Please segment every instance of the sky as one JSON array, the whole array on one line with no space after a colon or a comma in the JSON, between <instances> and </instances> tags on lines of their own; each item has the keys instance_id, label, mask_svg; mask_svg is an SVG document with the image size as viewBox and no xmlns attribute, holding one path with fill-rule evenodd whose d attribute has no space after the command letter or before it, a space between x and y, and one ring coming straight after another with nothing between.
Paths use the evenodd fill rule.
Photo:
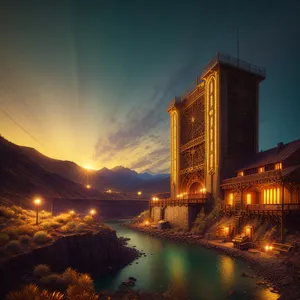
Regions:
<instances>
[{"instance_id":1,"label":"sky","mask_svg":"<svg viewBox=\"0 0 300 300\"><path fill-rule=\"evenodd\" d=\"M260 131L259 148L265 150L281 142L287 142L300 138L299 112L300 108L299 83L300 55L300 0L277 1L255 0L250 1L232 0L198 1L154 0L149 1L113 0L41 0L2 0L1 4L0 21L0 135L17 144L33 147L44 154L54 158L73 161L83 166L88 165L94 169L123 165L139 172L148 171L159 173L169 172L169 117L165 110L167 104L173 97L182 93L201 71L206 64L218 51L235 56L237 27L240 33L240 58L257 65L266 68L266 79L260 85L260 110L259 121Z\"/></svg>"}]
</instances>

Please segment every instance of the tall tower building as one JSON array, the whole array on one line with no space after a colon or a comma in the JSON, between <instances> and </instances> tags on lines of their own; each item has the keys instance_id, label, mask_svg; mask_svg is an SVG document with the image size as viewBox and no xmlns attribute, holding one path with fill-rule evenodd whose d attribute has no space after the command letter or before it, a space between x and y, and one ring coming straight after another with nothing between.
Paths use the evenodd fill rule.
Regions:
<instances>
[{"instance_id":1,"label":"tall tower building","mask_svg":"<svg viewBox=\"0 0 300 300\"><path fill-rule=\"evenodd\" d=\"M212 205L221 195L220 182L238 168L240 162L258 152L258 110L259 84L265 77L265 70L256 66L219 53L208 64L197 79L181 97L175 97L166 108L170 115L171 151L171 199L192 198L207 192L207 199Z\"/></svg>"}]
</instances>

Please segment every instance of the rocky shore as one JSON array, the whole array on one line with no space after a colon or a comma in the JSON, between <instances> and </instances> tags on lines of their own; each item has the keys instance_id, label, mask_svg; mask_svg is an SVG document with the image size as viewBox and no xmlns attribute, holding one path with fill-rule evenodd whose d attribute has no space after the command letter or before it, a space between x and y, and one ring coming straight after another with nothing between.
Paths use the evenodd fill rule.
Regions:
<instances>
[{"instance_id":1,"label":"rocky shore","mask_svg":"<svg viewBox=\"0 0 300 300\"><path fill-rule=\"evenodd\" d=\"M264 285L270 288L273 292L281 294L279 300L295 300L300 299L300 283L293 275L294 271L290 256L284 256L262 255L258 252L254 253L247 251L242 251L238 249L227 246L221 243L207 240L202 237L194 235L188 232L174 232L170 230L160 230L154 229L149 226L144 226L133 224L126 224L129 228L140 231L146 234L160 238L171 240L175 242L199 245L225 254L233 258L241 259L247 262L250 268L252 268L259 277L263 277L265 281L256 281L257 285ZM244 273L240 275L248 277L248 274ZM299 254L298 259L300 260Z\"/></svg>"},{"instance_id":2,"label":"rocky shore","mask_svg":"<svg viewBox=\"0 0 300 300\"><path fill-rule=\"evenodd\" d=\"M9 291L15 288L19 284L26 283L26 277L32 270L35 265L44 264L51 266L51 269L56 272L61 272L70 266L80 272L92 274L98 276L105 273L119 269L128 264L141 255L137 249L127 247L123 240L118 238L115 231L108 228L103 228L97 232L91 232L80 234L68 235L57 239L52 244L36 248L26 253L16 255L5 261L0 264L0 270L1 292L0 298Z\"/></svg>"}]
</instances>

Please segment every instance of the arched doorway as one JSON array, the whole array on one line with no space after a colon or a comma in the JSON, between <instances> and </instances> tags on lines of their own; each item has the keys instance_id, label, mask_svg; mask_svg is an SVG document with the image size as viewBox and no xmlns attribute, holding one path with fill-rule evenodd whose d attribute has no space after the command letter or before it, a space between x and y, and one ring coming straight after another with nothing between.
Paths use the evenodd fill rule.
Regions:
<instances>
[{"instance_id":1,"label":"arched doorway","mask_svg":"<svg viewBox=\"0 0 300 300\"><path fill-rule=\"evenodd\" d=\"M201 189L202 189L202 186L200 182L195 182L190 185L188 193L191 194L199 194Z\"/></svg>"}]
</instances>

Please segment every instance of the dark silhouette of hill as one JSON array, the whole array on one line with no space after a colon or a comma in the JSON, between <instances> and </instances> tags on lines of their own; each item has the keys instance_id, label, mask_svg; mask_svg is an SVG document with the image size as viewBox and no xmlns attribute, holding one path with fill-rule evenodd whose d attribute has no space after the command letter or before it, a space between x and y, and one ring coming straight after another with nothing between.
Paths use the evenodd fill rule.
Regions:
<instances>
[{"instance_id":1,"label":"dark silhouette of hill","mask_svg":"<svg viewBox=\"0 0 300 300\"><path fill-rule=\"evenodd\" d=\"M55 173L48 169L38 164L29 158L24 151L23 147L18 146L6 140L0 136L0 194L1 202L11 202L18 203L27 199L32 199L33 197L40 196L47 198L59 198L80 199L84 199L88 198L93 199L109 199L107 195L94 189L87 189L84 185L76 183L60 175ZM38 152L36 151L36 155L43 156ZM71 167L72 163L68 162ZM53 164L55 166L55 159Z\"/></svg>"},{"instance_id":2,"label":"dark silhouette of hill","mask_svg":"<svg viewBox=\"0 0 300 300\"><path fill-rule=\"evenodd\" d=\"M76 183L83 185L90 184L95 189L101 192L107 191L108 189L122 193L130 193L133 198L137 197L137 191L143 191L143 197L147 197L155 193L164 193L169 191L169 174L151 174L150 172L140 173L124 167L118 166L110 170L106 168L98 170L87 170L70 161L59 160L50 158L42 154L33 148L13 145L19 148L20 152L33 162L41 167L48 172L57 174Z\"/></svg>"}]
</instances>

